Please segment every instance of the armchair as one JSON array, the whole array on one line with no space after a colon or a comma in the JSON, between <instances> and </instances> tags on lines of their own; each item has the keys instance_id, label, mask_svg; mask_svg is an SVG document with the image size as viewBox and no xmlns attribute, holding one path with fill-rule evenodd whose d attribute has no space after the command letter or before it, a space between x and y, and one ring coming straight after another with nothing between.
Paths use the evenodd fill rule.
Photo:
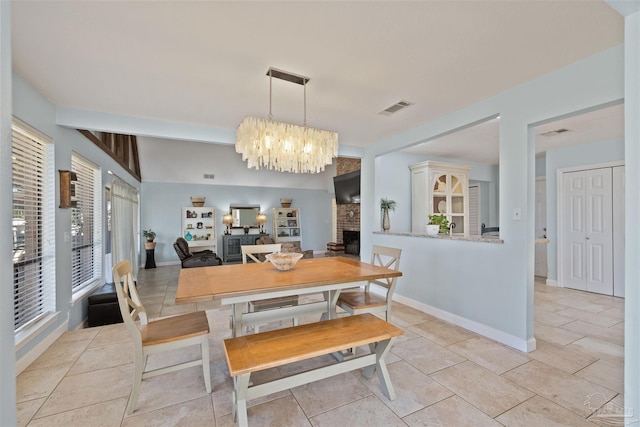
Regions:
<instances>
[{"instance_id":1,"label":"armchair","mask_svg":"<svg viewBox=\"0 0 640 427\"><path fill-rule=\"evenodd\" d=\"M191 253L189 249L187 241L183 238L179 236L173 246L181 261L182 268L186 268L210 266L222 265L222 259L217 256L214 252L207 250Z\"/></svg>"},{"instance_id":2,"label":"armchair","mask_svg":"<svg viewBox=\"0 0 640 427\"><path fill-rule=\"evenodd\" d=\"M286 253L302 253L304 259L309 258L313 258L313 250L302 250L299 241L294 241L290 242L282 242L281 247L281 252ZM274 244L276 240L272 237L268 236L263 236L256 241L256 244Z\"/></svg>"}]
</instances>

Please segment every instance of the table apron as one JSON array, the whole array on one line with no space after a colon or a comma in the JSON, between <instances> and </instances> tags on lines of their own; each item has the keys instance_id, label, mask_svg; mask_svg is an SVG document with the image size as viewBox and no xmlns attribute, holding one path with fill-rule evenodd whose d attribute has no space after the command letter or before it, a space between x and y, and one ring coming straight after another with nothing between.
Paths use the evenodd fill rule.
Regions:
<instances>
[{"instance_id":1,"label":"table apron","mask_svg":"<svg viewBox=\"0 0 640 427\"><path fill-rule=\"evenodd\" d=\"M368 281L359 281L357 282L352 282L326 285L309 287L286 289L275 291L270 291L266 290L259 293L236 296L230 296L221 298L221 304L233 304L250 302L250 301L288 296L306 294L321 293L321 292L345 289L350 288L354 288L366 285Z\"/></svg>"},{"instance_id":2,"label":"table apron","mask_svg":"<svg viewBox=\"0 0 640 427\"><path fill-rule=\"evenodd\" d=\"M310 303L294 306L290 306L254 312L244 313L243 312L241 320L242 326L259 325L278 320L282 320L300 316L303 315L320 314L321 315L327 312L327 301L320 301L318 302Z\"/></svg>"}]
</instances>

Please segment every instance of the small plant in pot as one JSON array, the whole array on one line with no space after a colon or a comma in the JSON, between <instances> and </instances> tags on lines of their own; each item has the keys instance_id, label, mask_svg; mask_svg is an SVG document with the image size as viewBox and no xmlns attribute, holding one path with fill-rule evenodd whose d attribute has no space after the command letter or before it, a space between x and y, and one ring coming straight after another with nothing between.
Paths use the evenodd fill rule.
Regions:
<instances>
[{"instance_id":1,"label":"small plant in pot","mask_svg":"<svg viewBox=\"0 0 640 427\"><path fill-rule=\"evenodd\" d=\"M438 215L434 214L429 216L429 222L427 226L427 234L438 234L438 231L445 234L449 232L449 221L443 213ZM434 225L436 227L430 227Z\"/></svg>"},{"instance_id":2,"label":"small plant in pot","mask_svg":"<svg viewBox=\"0 0 640 427\"><path fill-rule=\"evenodd\" d=\"M143 230L143 236L146 238L147 242L153 242L156 236L156 233L150 229L148 230Z\"/></svg>"},{"instance_id":3,"label":"small plant in pot","mask_svg":"<svg viewBox=\"0 0 640 427\"><path fill-rule=\"evenodd\" d=\"M144 244L146 250L151 250L155 249L156 244L153 240L155 239L156 235L156 233L150 229L148 230L143 230L143 235L146 239L146 241Z\"/></svg>"}]
</instances>

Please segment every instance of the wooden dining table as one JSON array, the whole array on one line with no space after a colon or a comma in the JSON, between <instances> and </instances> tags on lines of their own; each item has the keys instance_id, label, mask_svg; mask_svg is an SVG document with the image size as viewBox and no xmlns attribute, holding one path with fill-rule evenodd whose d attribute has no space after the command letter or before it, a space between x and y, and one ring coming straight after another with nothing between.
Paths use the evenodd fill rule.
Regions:
<instances>
[{"instance_id":1,"label":"wooden dining table","mask_svg":"<svg viewBox=\"0 0 640 427\"><path fill-rule=\"evenodd\" d=\"M344 257L324 257L299 260L291 271L279 271L270 263L231 264L218 266L181 269L176 294L176 303L189 303L216 300L232 306L232 324L233 336L243 336L244 327L279 320L316 313L321 314L324 319L336 318L336 303L341 290L361 286L370 280L402 276L402 272ZM324 300L274 309L247 313L243 311L249 301L313 293L324 293Z\"/></svg>"}]
</instances>

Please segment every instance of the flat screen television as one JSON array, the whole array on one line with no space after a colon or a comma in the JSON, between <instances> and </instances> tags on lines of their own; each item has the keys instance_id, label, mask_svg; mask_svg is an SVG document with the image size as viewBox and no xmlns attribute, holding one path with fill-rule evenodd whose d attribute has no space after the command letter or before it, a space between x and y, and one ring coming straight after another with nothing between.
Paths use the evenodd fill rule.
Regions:
<instances>
[{"instance_id":1,"label":"flat screen television","mask_svg":"<svg viewBox=\"0 0 640 427\"><path fill-rule=\"evenodd\" d=\"M335 191L336 204L360 204L360 170L336 176L333 178Z\"/></svg>"}]
</instances>

